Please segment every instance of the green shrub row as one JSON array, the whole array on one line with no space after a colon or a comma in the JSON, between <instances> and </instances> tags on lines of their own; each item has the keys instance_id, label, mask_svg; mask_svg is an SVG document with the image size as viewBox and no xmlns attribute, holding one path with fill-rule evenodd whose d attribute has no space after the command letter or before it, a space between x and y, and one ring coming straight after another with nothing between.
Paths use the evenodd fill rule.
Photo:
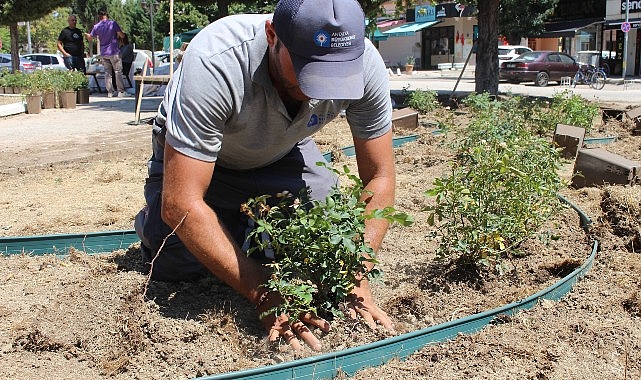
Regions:
<instances>
[{"instance_id":1,"label":"green shrub row","mask_svg":"<svg viewBox=\"0 0 641 380\"><path fill-rule=\"evenodd\" d=\"M20 72L12 73L7 70L0 71L0 87L13 88L19 89L21 93L29 95L34 95L47 92L70 91L74 91L83 88L88 88L88 79L86 75L77 71L67 71L43 69L44 70L37 70L32 73L26 73Z\"/></svg>"}]
</instances>

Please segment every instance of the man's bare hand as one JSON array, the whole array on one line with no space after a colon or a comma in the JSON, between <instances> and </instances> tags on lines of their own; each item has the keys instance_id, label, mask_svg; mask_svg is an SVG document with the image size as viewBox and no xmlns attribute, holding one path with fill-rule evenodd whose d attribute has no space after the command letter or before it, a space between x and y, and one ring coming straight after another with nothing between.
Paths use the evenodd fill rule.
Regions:
<instances>
[{"instance_id":1,"label":"man's bare hand","mask_svg":"<svg viewBox=\"0 0 641 380\"><path fill-rule=\"evenodd\" d=\"M296 350L302 350L303 347L300 341L301 339L311 348L316 351L320 351L322 347L320 340L314 335L308 326L314 326L319 328L324 332L329 332L330 328L329 322L310 313L300 315L298 321L292 323L288 315L282 314L277 317L273 314L264 317L261 320L268 332L268 341L271 343L277 342L281 336L290 346ZM258 307L260 313L268 310L282 301L279 296L271 295L268 301Z\"/></svg>"},{"instance_id":2,"label":"man's bare hand","mask_svg":"<svg viewBox=\"0 0 641 380\"><path fill-rule=\"evenodd\" d=\"M281 336L290 346L296 350L303 350L300 338L311 348L316 351L320 351L322 347L320 340L313 334L307 325L312 325L319 328L326 333L331 329L329 323L323 319L310 314L302 315L297 322L292 323L286 314L282 314L277 318L268 318L274 321L269 327L269 332L268 341L271 343L278 341Z\"/></svg>"},{"instance_id":3,"label":"man's bare hand","mask_svg":"<svg viewBox=\"0 0 641 380\"><path fill-rule=\"evenodd\" d=\"M384 328L395 334L394 324L386 313L376 305L371 294L368 280L364 279L360 279L353 290L347 300L348 308L348 315L353 319L357 319L359 315L367 324L370 328L375 329L378 321Z\"/></svg>"}]
</instances>

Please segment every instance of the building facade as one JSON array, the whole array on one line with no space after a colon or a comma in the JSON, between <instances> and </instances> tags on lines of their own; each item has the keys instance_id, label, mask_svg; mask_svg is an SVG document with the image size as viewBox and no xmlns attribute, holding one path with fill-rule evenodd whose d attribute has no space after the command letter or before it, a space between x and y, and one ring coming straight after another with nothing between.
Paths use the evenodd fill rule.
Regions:
<instances>
[{"instance_id":1,"label":"building facade","mask_svg":"<svg viewBox=\"0 0 641 380\"><path fill-rule=\"evenodd\" d=\"M414 67L418 69L433 69L438 68L440 64L464 63L469 58L469 64L475 64L475 56L472 52L473 42L478 34L477 29L476 8L452 2L434 5L430 4L419 5L407 10L405 20L398 22L387 22L379 23L379 30L388 38L378 42L379 50L388 67L403 67L407 62L409 57L414 57Z\"/></svg>"}]
</instances>

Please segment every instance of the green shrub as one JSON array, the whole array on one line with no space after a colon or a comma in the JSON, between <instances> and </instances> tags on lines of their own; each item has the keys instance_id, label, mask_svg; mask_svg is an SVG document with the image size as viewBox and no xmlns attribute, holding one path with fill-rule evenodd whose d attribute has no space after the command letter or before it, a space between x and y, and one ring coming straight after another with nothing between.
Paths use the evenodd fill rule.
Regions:
<instances>
[{"instance_id":1,"label":"green shrub","mask_svg":"<svg viewBox=\"0 0 641 380\"><path fill-rule=\"evenodd\" d=\"M426 113L435 110L439 105L438 101L437 92L433 91L417 89L418 90L411 91L408 96L408 104L411 108L415 109L421 113Z\"/></svg>"},{"instance_id":2,"label":"green shrub","mask_svg":"<svg viewBox=\"0 0 641 380\"><path fill-rule=\"evenodd\" d=\"M269 264L273 273L264 287L280 294L284 303L264 313L286 313L295 320L301 313L312 312L322 316L332 316L343 317L339 307L354 287L358 276L375 277L380 273L377 269L367 272L364 266L366 262L376 263L374 252L364 241L365 221L372 218L382 218L407 225L411 223L411 219L407 214L397 213L392 207L365 214L365 203L360 200L364 190L360 178L351 174L345 165L343 174L352 181L353 185L342 190L335 186L323 202L309 199L307 191L297 197L289 193L281 194L276 205L269 206L267 195L248 200L242 209L258 226L249 236L257 245L250 249L248 255L257 250L272 249L277 260ZM264 240L264 234L270 238ZM333 169L336 174L342 174Z\"/></svg>"},{"instance_id":3,"label":"green shrub","mask_svg":"<svg viewBox=\"0 0 641 380\"><path fill-rule=\"evenodd\" d=\"M439 227L436 234L439 239L438 258L485 266L495 265L496 270L502 270L502 258L517 251L520 243L537 232L540 227L560 206L556 193L563 183L557 173L560 162L559 153L549 142L532 134L529 130L522 110L513 109L517 99L507 103L486 101L478 97L475 108L480 110L475 119L466 129L463 137L458 139L455 146L457 157L449 175L435 180L434 187L425 192L427 196L435 197L435 204L425 208L429 213L428 222Z\"/></svg>"},{"instance_id":4,"label":"green shrub","mask_svg":"<svg viewBox=\"0 0 641 380\"><path fill-rule=\"evenodd\" d=\"M601 111L599 106L578 95L565 91L564 92L555 94L548 108L538 108L539 112L536 117L539 125L535 125L535 129L540 135L553 133L558 123L563 124L586 128L586 133L590 133L595 117L600 115Z\"/></svg>"}]
</instances>

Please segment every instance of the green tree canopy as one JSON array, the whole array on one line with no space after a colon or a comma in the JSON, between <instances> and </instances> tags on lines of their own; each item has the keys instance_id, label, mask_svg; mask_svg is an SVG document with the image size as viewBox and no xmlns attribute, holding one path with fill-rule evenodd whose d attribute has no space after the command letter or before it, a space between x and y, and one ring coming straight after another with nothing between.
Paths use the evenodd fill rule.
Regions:
<instances>
[{"instance_id":1,"label":"green tree canopy","mask_svg":"<svg viewBox=\"0 0 641 380\"><path fill-rule=\"evenodd\" d=\"M12 67L15 72L19 67L18 30L17 23L21 21L32 21L38 19L59 7L64 6L69 4L71 0L33 0L29 1L23 0L4 0L0 5L0 25L8 25L10 30L10 40L12 60Z\"/></svg>"},{"instance_id":2,"label":"green tree canopy","mask_svg":"<svg viewBox=\"0 0 641 380\"><path fill-rule=\"evenodd\" d=\"M507 38L510 44L519 44L521 38L538 34L544 30L544 24L551 16L559 0L542 0L525 2L517 0L501 0L499 7L499 33Z\"/></svg>"}]
</instances>

